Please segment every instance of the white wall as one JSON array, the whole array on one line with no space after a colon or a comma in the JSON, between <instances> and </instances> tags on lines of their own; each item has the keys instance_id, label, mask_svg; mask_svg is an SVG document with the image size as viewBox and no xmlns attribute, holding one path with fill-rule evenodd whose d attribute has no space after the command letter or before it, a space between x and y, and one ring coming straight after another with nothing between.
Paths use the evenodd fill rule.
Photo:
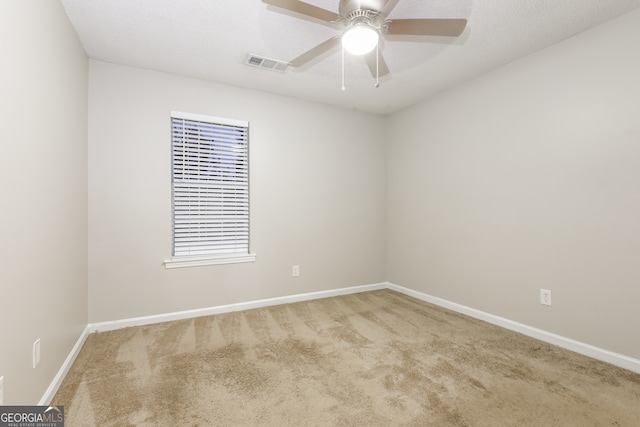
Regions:
<instances>
[{"instance_id":1,"label":"white wall","mask_svg":"<svg viewBox=\"0 0 640 427\"><path fill-rule=\"evenodd\" d=\"M0 212L0 376L4 376L4 398L7 405L37 404L87 323L87 96L88 61L59 1L1 0L0 5L0 118L2 125L0 164L0 179L2 183L2 205ZM41 338L41 363L36 369L32 368L32 345L37 338Z\"/></svg>"},{"instance_id":2,"label":"white wall","mask_svg":"<svg viewBox=\"0 0 640 427\"><path fill-rule=\"evenodd\" d=\"M388 119L388 278L391 282L632 357L640 358L640 309L640 77L640 57L637 53L640 36L640 11L636 11L450 90ZM551 289L553 306L549 308L539 304L539 288Z\"/></svg>"},{"instance_id":3,"label":"white wall","mask_svg":"<svg viewBox=\"0 0 640 427\"><path fill-rule=\"evenodd\" d=\"M90 322L114 320L380 282L385 280L385 170L383 121L378 117L238 88L95 61L90 61L89 108L89 304ZM170 256L171 240L170 140L170 114L172 110L250 121L251 250L258 256L254 263L166 270L161 262ZM291 277L292 265L300 265L301 277Z\"/></svg>"}]
</instances>

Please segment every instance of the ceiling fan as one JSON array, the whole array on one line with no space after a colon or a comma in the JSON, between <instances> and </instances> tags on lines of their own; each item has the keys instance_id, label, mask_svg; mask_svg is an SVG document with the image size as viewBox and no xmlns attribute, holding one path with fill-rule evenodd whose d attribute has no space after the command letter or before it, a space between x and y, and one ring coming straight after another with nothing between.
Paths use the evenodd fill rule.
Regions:
<instances>
[{"instance_id":1,"label":"ceiling fan","mask_svg":"<svg viewBox=\"0 0 640 427\"><path fill-rule=\"evenodd\" d=\"M300 67L326 52L342 44L345 50L351 54L363 56L374 78L382 77L389 74L389 69L378 48L379 38L389 35L432 36L458 36L465 30L467 19L386 19L390 13L400 0L340 0L338 13L333 12L298 0L262 0L264 3L309 17L314 18L343 32L331 38L303 53L289 62L291 67Z\"/></svg>"}]
</instances>

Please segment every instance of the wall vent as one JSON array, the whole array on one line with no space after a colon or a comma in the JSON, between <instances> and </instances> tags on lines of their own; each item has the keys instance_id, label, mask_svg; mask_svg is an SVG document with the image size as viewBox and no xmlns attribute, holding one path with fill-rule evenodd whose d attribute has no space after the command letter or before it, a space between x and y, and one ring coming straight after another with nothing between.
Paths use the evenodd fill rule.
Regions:
<instances>
[{"instance_id":1,"label":"wall vent","mask_svg":"<svg viewBox=\"0 0 640 427\"><path fill-rule=\"evenodd\" d=\"M250 53L247 57L246 65L282 72L286 71L288 67L288 63L251 54Z\"/></svg>"}]
</instances>

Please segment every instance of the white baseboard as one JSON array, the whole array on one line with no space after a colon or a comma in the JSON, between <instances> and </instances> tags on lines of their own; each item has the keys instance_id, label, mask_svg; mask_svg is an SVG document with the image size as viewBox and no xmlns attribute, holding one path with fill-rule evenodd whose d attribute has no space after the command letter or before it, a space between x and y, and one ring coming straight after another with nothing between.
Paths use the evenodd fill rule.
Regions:
<instances>
[{"instance_id":1,"label":"white baseboard","mask_svg":"<svg viewBox=\"0 0 640 427\"><path fill-rule=\"evenodd\" d=\"M51 383L40 400L38 405L42 406L50 404L52 400L70 369L90 333L89 324L83 330L79 338Z\"/></svg>"},{"instance_id":2,"label":"white baseboard","mask_svg":"<svg viewBox=\"0 0 640 427\"><path fill-rule=\"evenodd\" d=\"M383 289L387 289L387 283L366 285L300 294L246 302L177 312L155 315L111 321L89 324L90 332L104 332L134 326L139 326L171 321L180 320L199 317L252 309L318 299Z\"/></svg>"},{"instance_id":3,"label":"white baseboard","mask_svg":"<svg viewBox=\"0 0 640 427\"><path fill-rule=\"evenodd\" d=\"M390 289L414 298L440 306L534 338L586 356L612 364L640 374L640 360L593 346L478 310L391 283L385 282L376 284L366 285L280 297L199 309L89 324L84 329L78 340L47 390L40 401L39 405L46 405L50 403L77 356L89 334L96 332L104 332L134 326L139 326L211 315L318 299L383 289Z\"/></svg>"},{"instance_id":4,"label":"white baseboard","mask_svg":"<svg viewBox=\"0 0 640 427\"><path fill-rule=\"evenodd\" d=\"M387 288L417 299L437 305L487 322L508 329L580 354L624 368L640 374L640 360L603 349L523 324L462 305L400 286L391 283L387 283Z\"/></svg>"}]
</instances>

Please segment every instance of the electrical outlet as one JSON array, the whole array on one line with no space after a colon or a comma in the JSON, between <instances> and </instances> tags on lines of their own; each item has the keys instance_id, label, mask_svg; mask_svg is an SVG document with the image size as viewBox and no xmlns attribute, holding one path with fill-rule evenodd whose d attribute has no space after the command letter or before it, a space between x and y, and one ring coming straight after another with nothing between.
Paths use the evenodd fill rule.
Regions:
<instances>
[{"instance_id":1,"label":"electrical outlet","mask_svg":"<svg viewBox=\"0 0 640 427\"><path fill-rule=\"evenodd\" d=\"M300 275L300 267L296 265L292 267L292 276L297 277Z\"/></svg>"},{"instance_id":2,"label":"electrical outlet","mask_svg":"<svg viewBox=\"0 0 640 427\"><path fill-rule=\"evenodd\" d=\"M551 291L549 290L544 289L540 289L540 304L550 306L552 305L551 300Z\"/></svg>"},{"instance_id":3,"label":"electrical outlet","mask_svg":"<svg viewBox=\"0 0 640 427\"><path fill-rule=\"evenodd\" d=\"M34 342L33 347L33 368L35 369L38 365L40 362L40 340L39 338Z\"/></svg>"},{"instance_id":4,"label":"electrical outlet","mask_svg":"<svg viewBox=\"0 0 640 427\"><path fill-rule=\"evenodd\" d=\"M3 406L4 404L4 377L2 376L0 376L0 406Z\"/></svg>"}]
</instances>

